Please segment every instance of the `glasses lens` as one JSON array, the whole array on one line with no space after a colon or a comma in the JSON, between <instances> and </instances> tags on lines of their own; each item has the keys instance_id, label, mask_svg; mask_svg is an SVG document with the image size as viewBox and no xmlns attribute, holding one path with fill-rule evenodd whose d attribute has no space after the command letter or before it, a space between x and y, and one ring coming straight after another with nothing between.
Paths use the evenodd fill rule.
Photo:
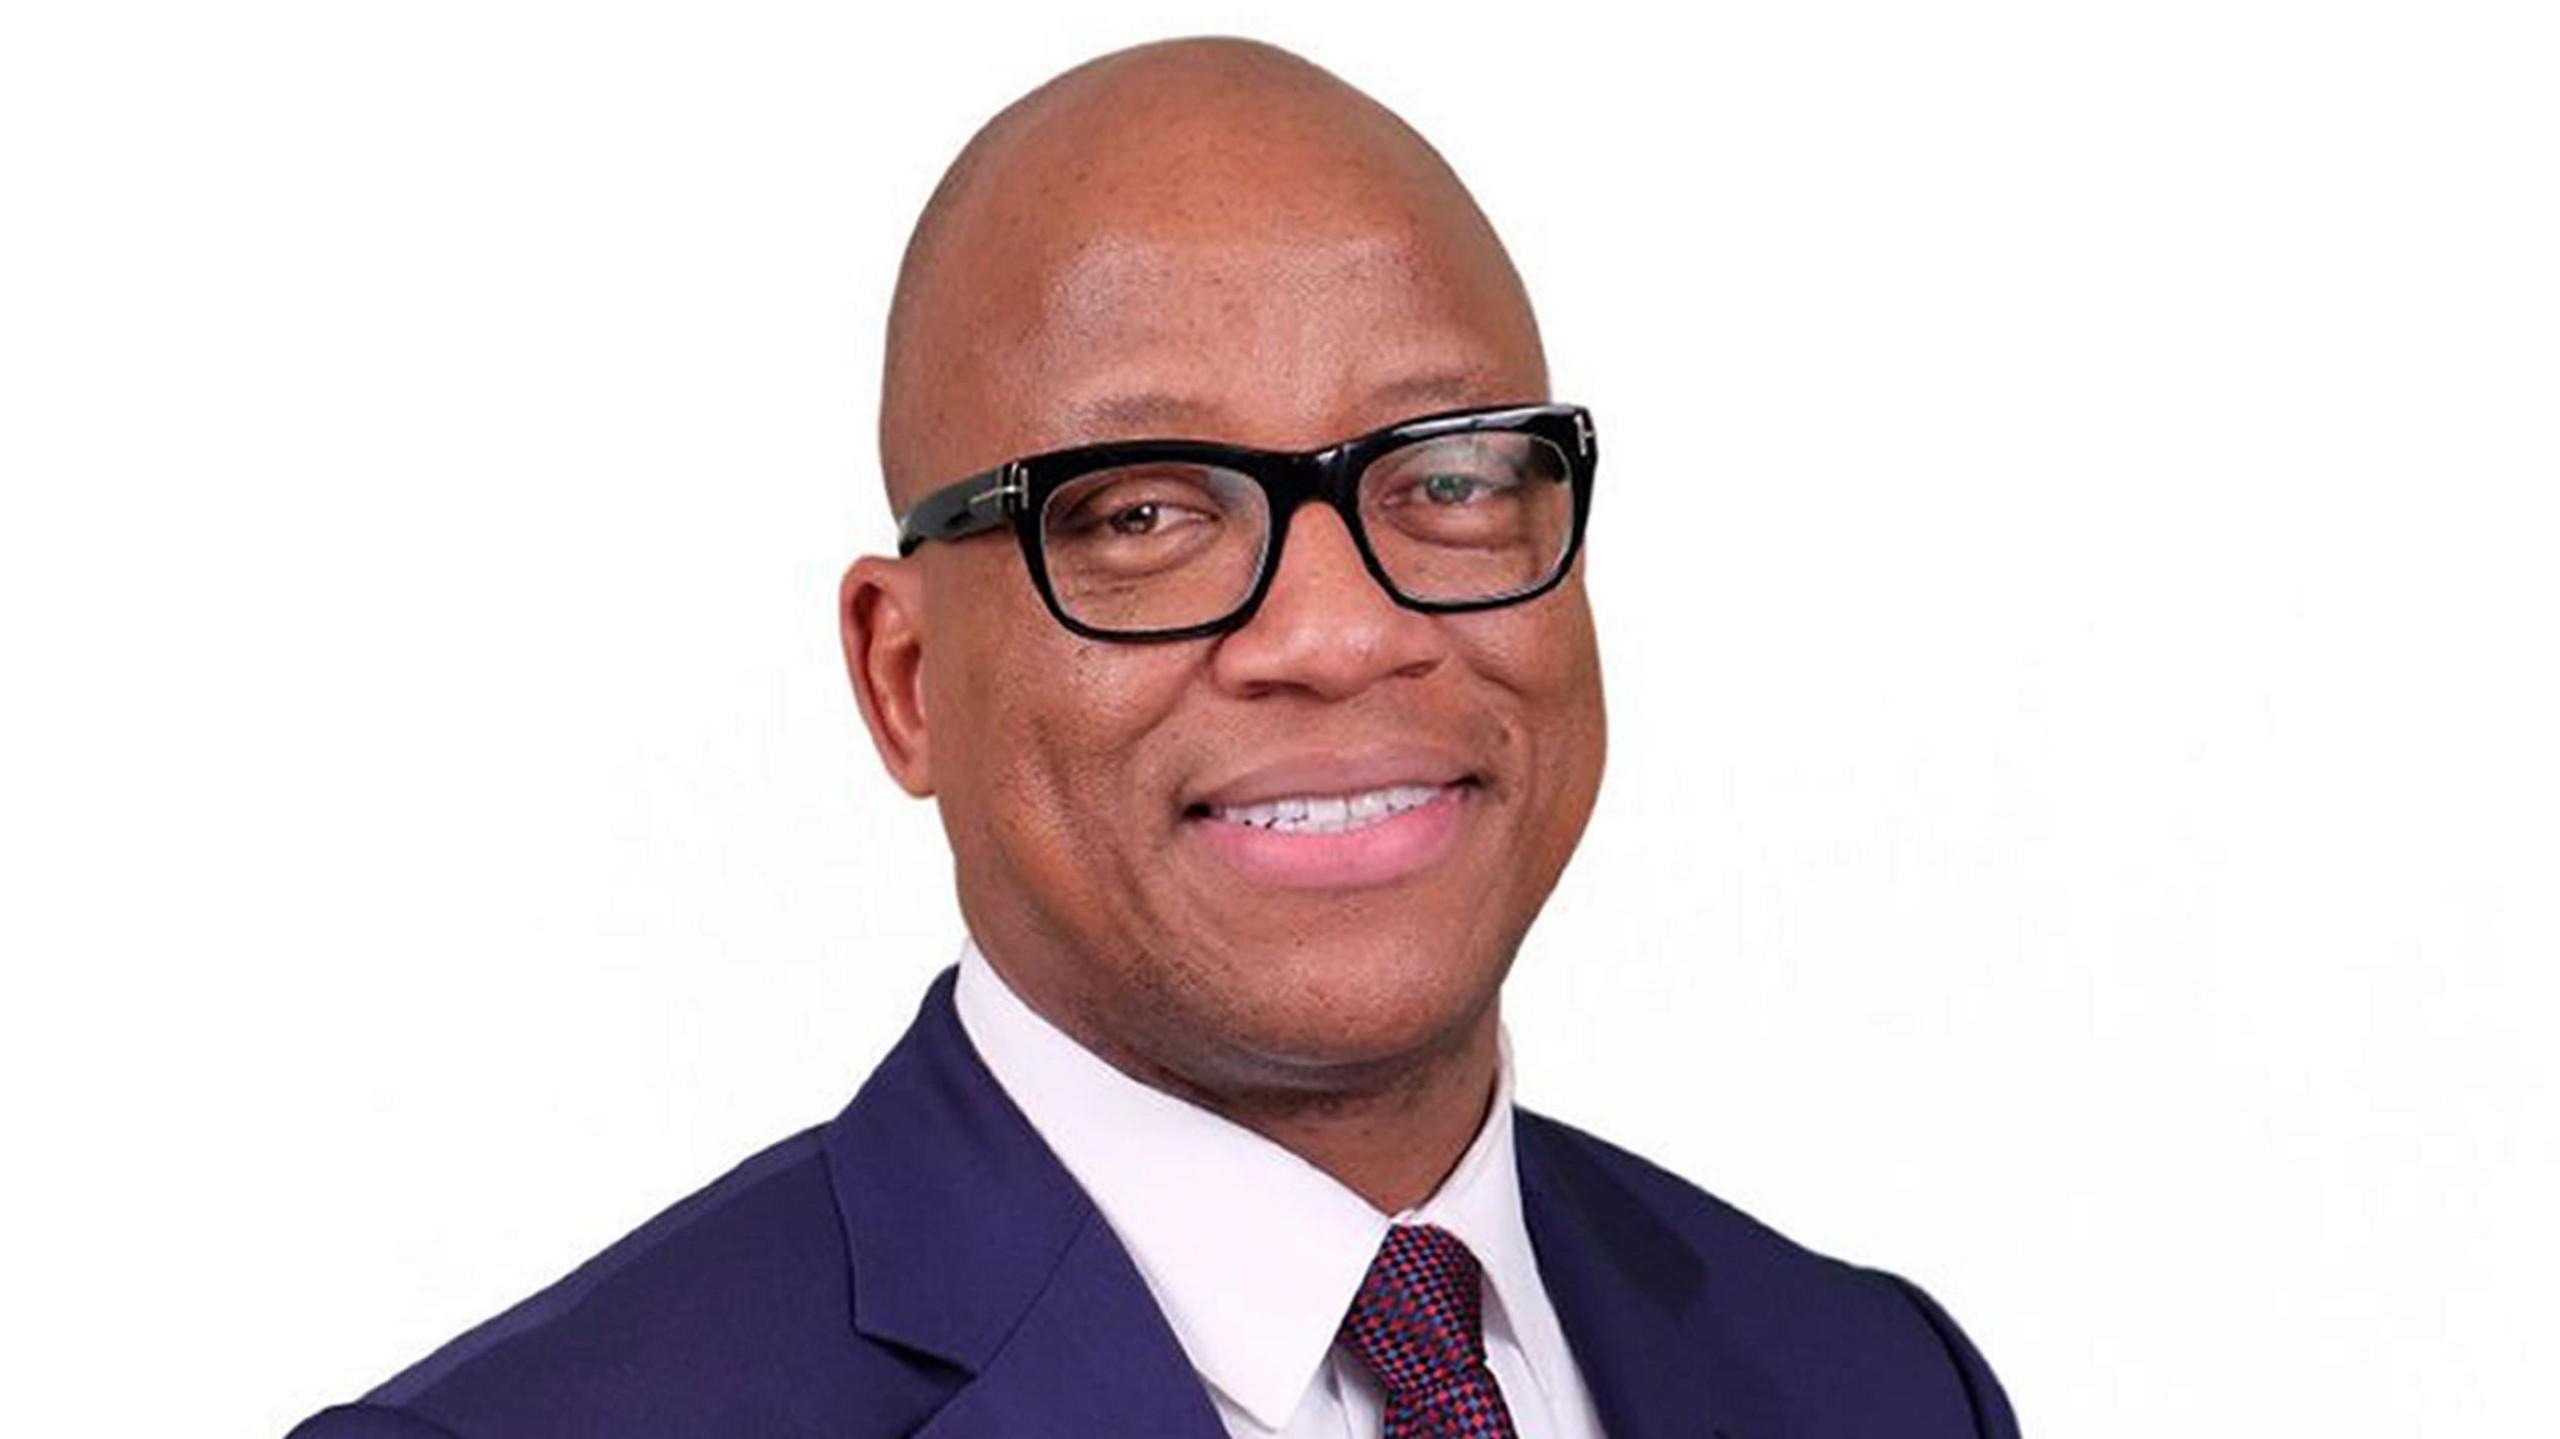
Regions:
<instances>
[{"instance_id":1,"label":"glasses lens","mask_svg":"<svg viewBox=\"0 0 2560 1439\"><path fill-rule=\"evenodd\" d=\"M1082 475L1055 490L1042 512L1043 549L1048 581L1060 607L1079 622L1102 630L1136 632L1178 629L1218 620L1241 604L1251 590L1271 530L1263 488L1241 472L1204 464L1168 461L1119 465Z\"/></svg>"},{"instance_id":2,"label":"glasses lens","mask_svg":"<svg viewBox=\"0 0 2560 1439\"><path fill-rule=\"evenodd\" d=\"M1574 510L1571 468L1562 450L1544 438L1519 432L1479 431L1432 437L1401 446L1374 459L1360 477L1359 504L1370 547L1397 588L1414 599L1438 602L1492 599L1536 588L1555 575L1570 540Z\"/></svg>"}]
</instances>

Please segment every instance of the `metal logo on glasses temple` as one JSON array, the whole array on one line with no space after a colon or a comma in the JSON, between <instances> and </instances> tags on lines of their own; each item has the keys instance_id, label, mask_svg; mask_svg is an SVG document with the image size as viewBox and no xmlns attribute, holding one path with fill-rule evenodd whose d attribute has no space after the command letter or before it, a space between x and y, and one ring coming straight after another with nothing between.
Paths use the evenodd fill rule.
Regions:
<instances>
[{"instance_id":1,"label":"metal logo on glasses temple","mask_svg":"<svg viewBox=\"0 0 2560 1439\"><path fill-rule=\"evenodd\" d=\"M1592 446L1592 431L1587 413L1578 411L1574 415L1579 450L1583 458L1589 458Z\"/></svg>"},{"instance_id":2,"label":"metal logo on glasses temple","mask_svg":"<svg viewBox=\"0 0 2560 1439\"><path fill-rule=\"evenodd\" d=\"M1009 516L1017 512L1027 498L1028 486L1027 472L1022 462L1014 461L1002 466L996 473L996 484L971 496L967 502L968 510L975 511L991 500L995 501L1001 514Z\"/></svg>"}]
</instances>

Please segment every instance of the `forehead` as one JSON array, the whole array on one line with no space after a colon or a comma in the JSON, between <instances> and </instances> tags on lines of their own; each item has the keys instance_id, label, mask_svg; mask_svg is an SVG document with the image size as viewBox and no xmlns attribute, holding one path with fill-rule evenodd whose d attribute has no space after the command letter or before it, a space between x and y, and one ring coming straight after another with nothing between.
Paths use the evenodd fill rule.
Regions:
<instances>
[{"instance_id":1,"label":"forehead","mask_svg":"<svg viewBox=\"0 0 2560 1439\"><path fill-rule=\"evenodd\" d=\"M1494 398L1527 398L1544 384L1534 341L1498 274L1473 273L1420 228L1330 224L1255 234L1135 226L1085 240L1060 255L1037 296L1019 343L999 358L996 387L1011 398L1018 443L1033 448L1144 434L1183 434L1281 446L1317 444L1413 413Z\"/></svg>"}]
</instances>

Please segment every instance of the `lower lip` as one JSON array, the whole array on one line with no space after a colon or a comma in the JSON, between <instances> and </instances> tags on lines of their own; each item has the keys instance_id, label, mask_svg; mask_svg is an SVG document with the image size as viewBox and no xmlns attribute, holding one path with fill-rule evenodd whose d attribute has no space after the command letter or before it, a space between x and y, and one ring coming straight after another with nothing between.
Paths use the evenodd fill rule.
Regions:
<instances>
[{"instance_id":1,"label":"lower lip","mask_svg":"<svg viewBox=\"0 0 2560 1439\"><path fill-rule=\"evenodd\" d=\"M1326 833L1294 833L1202 816L1185 821L1185 827L1211 854L1250 882L1277 887L1299 889L1342 889L1384 885L1417 873L1443 858L1453 846L1473 787L1451 785L1425 804L1355 829Z\"/></svg>"}]
</instances>

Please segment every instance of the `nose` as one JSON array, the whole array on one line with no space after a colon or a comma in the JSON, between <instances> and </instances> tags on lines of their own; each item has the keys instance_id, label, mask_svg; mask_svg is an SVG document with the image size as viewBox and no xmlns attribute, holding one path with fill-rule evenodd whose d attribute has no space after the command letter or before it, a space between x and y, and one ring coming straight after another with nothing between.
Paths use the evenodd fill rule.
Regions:
<instances>
[{"instance_id":1,"label":"nose","mask_svg":"<svg viewBox=\"0 0 2560 1439\"><path fill-rule=\"evenodd\" d=\"M1221 638L1210 660L1214 679L1225 690L1246 697L1293 690L1329 700L1346 699L1387 678L1423 676L1447 659L1447 639L1435 617L1399 606L1368 571L1341 516L1323 503L1308 503L1291 518L1278 568L1260 605L1247 623Z\"/></svg>"}]
</instances>

